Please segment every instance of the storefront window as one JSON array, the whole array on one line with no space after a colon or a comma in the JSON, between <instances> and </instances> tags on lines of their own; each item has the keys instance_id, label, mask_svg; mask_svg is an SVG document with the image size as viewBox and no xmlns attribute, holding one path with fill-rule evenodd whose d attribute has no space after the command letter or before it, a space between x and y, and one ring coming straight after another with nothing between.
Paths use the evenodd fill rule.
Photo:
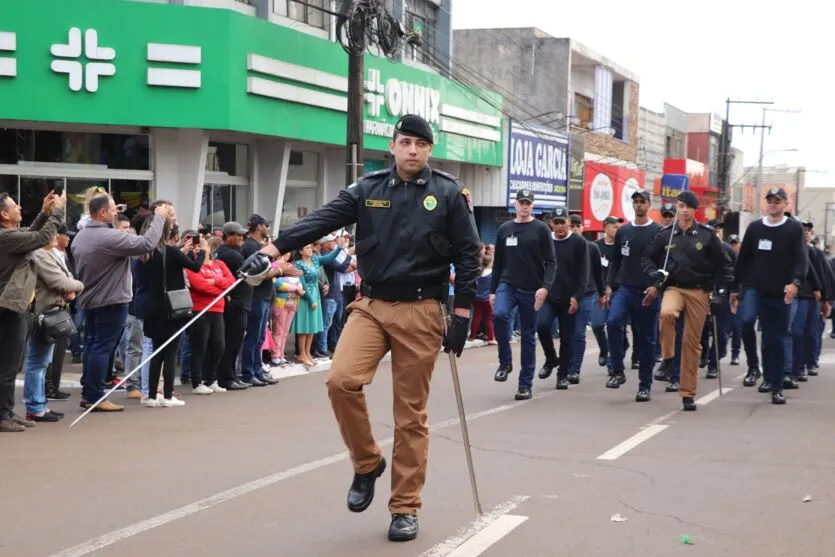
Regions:
<instances>
[{"instance_id":1,"label":"storefront window","mask_svg":"<svg viewBox=\"0 0 835 557\"><path fill-rule=\"evenodd\" d=\"M317 188L313 187L287 187L285 194L284 203L282 209L281 222L280 229L283 230L290 226L300 219L308 215L317 205Z\"/></svg>"},{"instance_id":2,"label":"storefront window","mask_svg":"<svg viewBox=\"0 0 835 557\"><path fill-rule=\"evenodd\" d=\"M221 143L210 141L209 143L206 164L206 171L224 172L231 176L248 177L249 173L249 164L248 157L249 153L247 145L226 143Z\"/></svg>"},{"instance_id":3,"label":"storefront window","mask_svg":"<svg viewBox=\"0 0 835 557\"><path fill-rule=\"evenodd\" d=\"M213 230L220 230L224 223L235 220L245 225L246 215L246 188L239 186L208 184L204 186L201 202L200 223L204 229Z\"/></svg>"},{"instance_id":4,"label":"storefront window","mask_svg":"<svg viewBox=\"0 0 835 557\"><path fill-rule=\"evenodd\" d=\"M147 135L106 134L29 130L2 128L0 132L0 164L16 164L21 161L56 163L69 163L103 165L110 169L139 170L150 170L149 140Z\"/></svg>"}]
</instances>

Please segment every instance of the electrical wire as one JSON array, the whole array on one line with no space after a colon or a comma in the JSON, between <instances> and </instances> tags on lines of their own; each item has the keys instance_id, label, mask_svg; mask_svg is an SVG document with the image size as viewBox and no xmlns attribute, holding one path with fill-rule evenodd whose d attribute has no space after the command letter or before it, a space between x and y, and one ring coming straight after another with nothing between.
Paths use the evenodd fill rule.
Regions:
<instances>
[{"instance_id":1,"label":"electrical wire","mask_svg":"<svg viewBox=\"0 0 835 557\"><path fill-rule=\"evenodd\" d=\"M399 55L402 49L404 33L402 25L388 11L378 0L344 0L337 18L336 32L339 42L349 56L360 56L371 49L376 47L388 60L395 60Z\"/></svg>"}]
</instances>

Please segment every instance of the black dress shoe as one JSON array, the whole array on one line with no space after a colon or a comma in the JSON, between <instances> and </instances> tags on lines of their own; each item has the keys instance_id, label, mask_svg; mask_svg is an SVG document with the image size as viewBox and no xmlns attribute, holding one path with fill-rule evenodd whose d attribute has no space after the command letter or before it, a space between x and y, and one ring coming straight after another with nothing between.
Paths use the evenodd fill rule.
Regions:
<instances>
[{"instance_id":1,"label":"black dress shoe","mask_svg":"<svg viewBox=\"0 0 835 557\"><path fill-rule=\"evenodd\" d=\"M555 366L548 364L550 363L545 363L539 371L538 376L541 379L547 379L552 373Z\"/></svg>"},{"instance_id":2,"label":"black dress shoe","mask_svg":"<svg viewBox=\"0 0 835 557\"><path fill-rule=\"evenodd\" d=\"M772 393L772 404L779 405L781 405L786 404L786 400L784 395L783 395L782 391L778 391L780 392L776 392Z\"/></svg>"},{"instance_id":3,"label":"black dress shoe","mask_svg":"<svg viewBox=\"0 0 835 557\"><path fill-rule=\"evenodd\" d=\"M819 374L819 366L815 365L816 366L810 367L808 368L807 372L809 376L818 376Z\"/></svg>"},{"instance_id":4,"label":"black dress shoe","mask_svg":"<svg viewBox=\"0 0 835 557\"><path fill-rule=\"evenodd\" d=\"M707 367L708 363L708 357L706 353L702 353L700 356L699 364L699 368L703 368Z\"/></svg>"},{"instance_id":5,"label":"black dress shoe","mask_svg":"<svg viewBox=\"0 0 835 557\"><path fill-rule=\"evenodd\" d=\"M763 380L758 388L758 392L762 393L766 393L771 392L772 388L771 389L771 385L768 381L764 380Z\"/></svg>"},{"instance_id":6,"label":"black dress shoe","mask_svg":"<svg viewBox=\"0 0 835 557\"><path fill-rule=\"evenodd\" d=\"M718 377L718 370L715 368L708 368L708 370L705 377L708 379L714 379Z\"/></svg>"},{"instance_id":7,"label":"black dress shoe","mask_svg":"<svg viewBox=\"0 0 835 557\"><path fill-rule=\"evenodd\" d=\"M783 380L783 389L798 389L799 385L795 377L791 376L785 376Z\"/></svg>"},{"instance_id":8,"label":"black dress shoe","mask_svg":"<svg viewBox=\"0 0 835 557\"><path fill-rule=\"evenodd\" d=\"M44 414L39 416L35 414L26 413L26 419L35 422L47 423L50 422L56 422L60 420L63 416L59 416L53 413L49 412L45 412Z\"/></svg>"},{"instance_id":9,"label":"black dress shoe","mask_svg":"<svg viewBox=\"0 0 835 557\"><path fill-rule=\"evenodd\" d=\"M242 381L248 384L253 387L264 387L268 384L256 377L254 377L247 379L243 379Z\"/></svg>"},{"instance_id":10,"label":"black dress shoe","mask_svg":"<svg viewBox=\"0 0 835 557\"><path fill-rule=\"evenodd\" d=\"M66 400L72 396L68 393L60 391L49 391L46 396L47 400L56 401L61 401Z\"/></svg>"},{"instance_id":11,"label":"black dress shoe","mask_svg":"<svg viewBox=\"0 0 835 557\"><path fill-rule=\"evenodd\" d=\"M646 402L651 400L650 390L643 390L643 389L638 391L636 395L635 401L638 402Z\"/></svg>"},{"instance_id":12,"label":"black dress shoe","mask_svg":"<svg viewBox=\"0 0 835 557\"><path fill-rule=\"evenodd\" d=\"M385 458L381 458L377 468L371 472L364 474L354 474L354 478L348 494L347 503L349 510L357 513L362 512L368 508L373 500L376 480L384 473L386 466Z\"/></svg>"},{"instance_id":13,"label":"black dress shoe","mask_svg":"<svg viewBox=\"0 0 835 557\"><path fill-rule=\"evenodd\" d=\"M580 380L580 376L579 373L569 373L567 377L569 383L574 385L579 384Z\"/></svg>"},{"instance_id":14,"label":"black dress shoe","mask_svg":"<svg viewBox=\"0 0 835 557\"><path fill-rule=\"evenodd\" d=\"M559 390L567 390L569 386L569 383L567 377L561 377L563 378L558 377L556 385L556 389Z\"/></svg>"},{"instance_id":15,"label":"black dress shoe","mask_svg":"<svg viewBox=\"0 0 835 557\"><path fill-rule=\"evenodd\" d=\"M417 536L418 530L418 520L415 514L393 513L388 535L388 540L397 542L414 540Z\"/></svg>"},{"instance_id":16,"label":"black dress shoe","mask_svg":"<svg viewBox=\"0 0 835 557\"><path fill-rule=\"evenodd\" d=\"M730 365L734 366L738 366L739 364L739 360L738 356L732 356L730 361Z\"/></svg>"},{"instance_id":17,"label":"black dress shoe","mask_svg":"<svg viewBox=\"0 0 835 557\"><path fill-rule=\"evenodd\" d=\"M239 391L248 389L252 385L236 380L224 385L220 385L230 391Z\"/></svg>"},{"instance_id":18,"label":"black dress shoe","mask_svg":"<svg viewBox=\"0 0 835 557\"><path fill-rule=\"evenodd\" d=\"M654 375L654 379L660 381L670 381L672 376L673 367L674 359L670 357L669 359L663 360L656 370Z\"/></svg>"},{"instance_id":19,"label":"black dress shoe","mask_svg":"<svg viewBox=\"0 0 835 557\"><path fill-rule=\"evenodd\" d=\"M518 389L517 393L515 395L515 400L519 401L532 399L531 389L529 388L523 387Z\"/></svg>"},{"instance_id":20,"label":"black dress shoe","mask_svg":"<svg viewBox=\"0 0 835 557\"><path fill-rule=\"evenodd\" d=\"M743 385L746 387L752 387L756 385L756 382L760 375L759 370L755 368L749 368L749 369L743 381Z\"/></svg>"},{"instance_id":21,"label":"black dress shoe","mask_svg":"<svg viewBox=\"0 0 835 557\"><path fill-rule=\"evenodd\" d=\"M667 384L667 385L665 389L666 392L678 392L680 387L679 382L672 380Z\"/></svg>"},{"instance_id":22,"label":"black dress shoe","mask_svg":"<svg viewBox=\"0 0 835 557\"><path fill-rule=\"evenodd\" d=\"M494 380L499 382L503 382L507 380L508 374L512 372L512 364L500 364L494 376Z\"/></svg>"},{"instance_id":23,"label":"black dress shoe","mask_svg":"<svg viewBox=\"0 0 835 557\"><path fill-rule=\"evenodd\" d=\"M268 385L274 385L279 383L279 379L271 377L272 376L266 375L265 375L262 380L262 381Z\"/></svg>"},{"instance_id":24,"label":"black dress shoe","mask_svg":"<svg viewBox=\"0 0 835 557\"><path fill-rule=\"evenodd\" d=\"M634 370L639 370L640 366L638 361L632 361L631 365L631 369Z\"/></svg>"},{"instance_id":25,"label":"black dress shoe","mask_svg":"<svg viewBox=\"0 0 835 557\"><path fill-rule=\"evenodd\" d=\"M698 407L695 403L693 397L682 397L683 411L696 411Z\"/></svg>"},{"instance_id":26,"label":"black dress shoe","mask_svg":"<svg viewBox=\"0 0 835 557\"><path fill-rule=\"evenodd\" d=\"M805 369L801 369L798 374L797 378L795 379L799 382L808 382L808 374L806 370Z\"/></svg>"},{"instance_id":27,"label":"black dress shoe","mask_svg":"<svg viewBox=\"0 0 835 557\"><path fill-rule=\"evenodd\" d=\"M625 374L622 372L615 372L610 375L609 379L606 384L606 388L616 389L626 382Z\"/></svg>"},{"instance_id":28,"label":"black dress shoe","mask_svg":"<svg viewBox=\"0 0 835 557\"><path fill-rule=\"evenodd\" d=\"M599 366L604 367L606 367L608 362L608 356L603 354L600 354L598 358L598 362Z\"/></svg>"}]
</instances>

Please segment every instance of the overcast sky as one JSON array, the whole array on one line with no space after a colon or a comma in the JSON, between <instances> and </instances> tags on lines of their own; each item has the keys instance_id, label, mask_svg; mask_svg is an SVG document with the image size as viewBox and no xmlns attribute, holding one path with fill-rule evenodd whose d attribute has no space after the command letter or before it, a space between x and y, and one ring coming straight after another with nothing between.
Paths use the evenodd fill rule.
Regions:
<instances>
[{"instance_id":1,"label":"overcast sky","mask_svg":"<svg viewBox=\"0 0 835 557\"><path fill-rule=\"evenodd\" d=\"M826 3L797 0L787 3L766 3L749 0L704 0L676 10L680 3L661 0L561 2L546 0L453 0L453 28L536 27L556 37L571 37L637 75L640 81L640 105L661 112L665 101L687 112L716 112L725 115L725 99L774 100L773 108L802 110L800 114L768 113L767 122L774 125L770 135L766 134L764 164L804 165L808 169L807 186L835 186L835 164L830 136L835 125L832 65L831 57L835 50L835 31L831 28L835 10ZM745 150L744 165L756 165L759 158L759 134L735 130L734 146ZM731 123L761 123L762 108L731 105ZM797 153L770 152L782 149L800 149ZM510 41L509 37L498 34L496 40Z\"/></svg>"}]
</instances>

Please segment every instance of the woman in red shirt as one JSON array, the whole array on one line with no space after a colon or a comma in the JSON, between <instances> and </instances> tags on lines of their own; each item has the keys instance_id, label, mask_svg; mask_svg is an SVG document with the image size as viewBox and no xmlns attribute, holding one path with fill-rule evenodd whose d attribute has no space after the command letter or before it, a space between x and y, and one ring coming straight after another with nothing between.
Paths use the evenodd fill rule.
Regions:
<instances>
[{"instance_id":1,"label":"woman in red shirt","mask_svg":"<svg viewBox=\"0 0 835 557\"><path fill-rule=\"evenodd\" d=\"M221 299L194 323L190 331L191 353L191 377L194 394L206 395L227 390L218 385L216 374L218 365L225 349L225 333L224 318L225 300ZM226 265L220 260L212 259L214 253L222 244L222 240L216 237L209 240L204 263L199 272L186 271L193 302L193 310L195 314L200 312L236 281Z\"/></svg>"}]
</instances>

